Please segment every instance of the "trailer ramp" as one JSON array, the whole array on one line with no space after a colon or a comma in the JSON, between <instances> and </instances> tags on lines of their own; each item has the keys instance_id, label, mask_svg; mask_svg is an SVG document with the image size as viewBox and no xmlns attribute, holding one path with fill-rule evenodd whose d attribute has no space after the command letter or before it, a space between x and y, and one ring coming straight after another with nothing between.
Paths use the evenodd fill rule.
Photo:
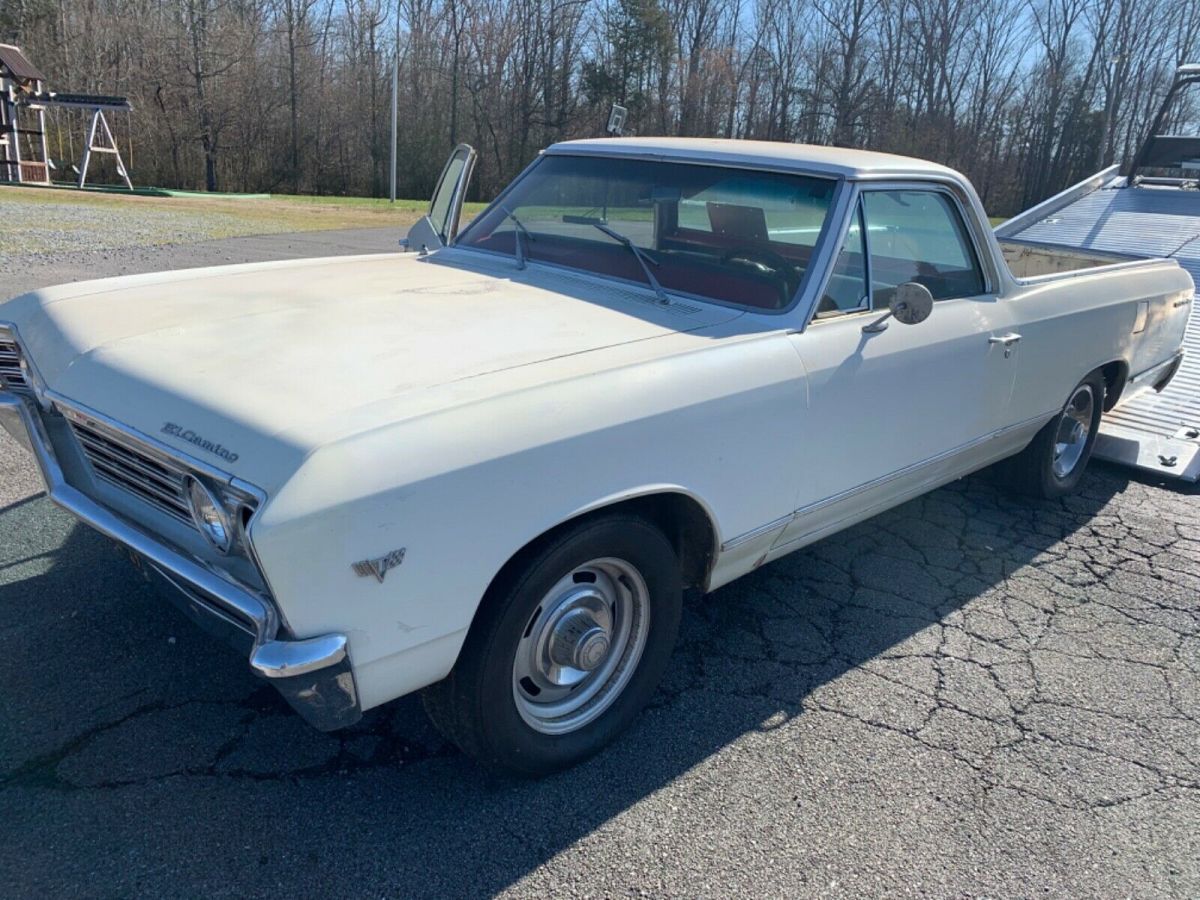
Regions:
<instances>
[{"instance_id":1,"label":"trailer ramp","mask_svg":"<svg viewBox=\"0 0 1200 900\"><path fill-rule=\"evenodd\" d=\"M1187 181L1143 181L1133 186L1113 168L1101 173L996 228L1002 239L1143 256L1175 258L1200 286L1200 190ZM1185 360L1172 381L1162 393L1146 392L1105 414L1093 453L1096 457L1192 482L1200 480L1200 315L1194 302L1184 342Z\"/></svg>"}]
</instances>

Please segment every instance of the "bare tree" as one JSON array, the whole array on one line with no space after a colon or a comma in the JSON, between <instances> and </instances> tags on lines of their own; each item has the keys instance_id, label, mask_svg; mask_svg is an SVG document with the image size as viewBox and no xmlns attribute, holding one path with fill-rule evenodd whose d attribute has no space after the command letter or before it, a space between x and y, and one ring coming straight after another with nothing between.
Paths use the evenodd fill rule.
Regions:
<instances>
[{"instance_id":1,"label":"bare tree","mask_svg":"<svg viewBox=\"0 0 1200 900\"><path fill-rule=\"evenodd\" d=\"M389 73L393 58L401 64L399 190L411 196L428 195L449 147L465 139L481 151L475 196L490 196L548 142L599 133L613 101L631 108L630 127L641 133L716 135L861 146L926 156L966 170L992 210L1003 214L1027 205L1104 163L1127 160L1137 147L1177 65L1200 54L1200 5L1193 0L105 0L0 2L0 38L21 43L50 75L54 88L130 94L135 106L128 128L138 182L186 187L380 194L387 185ZM73 155L82 123L63 113L52 122L51 145ZM1200 113L1196 104L1180 109L1180 122Z\"/></svg>"}]
</instances>

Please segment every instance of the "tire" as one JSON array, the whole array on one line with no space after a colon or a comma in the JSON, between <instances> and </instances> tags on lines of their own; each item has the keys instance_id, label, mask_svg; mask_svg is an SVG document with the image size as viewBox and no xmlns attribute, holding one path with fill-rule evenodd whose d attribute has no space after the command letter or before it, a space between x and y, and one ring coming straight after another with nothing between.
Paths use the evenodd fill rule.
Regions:
<instances>
[{"instance_id":1,"label":"tire","mask_svg":"<svg viewBox=\"0 0 1200 900\"><path fill-rule=\"evenodd\" d=\"M652 696L668 664L677 636L682 603L681 569L674 548L660 530L642 518L622 513L589 519L562 530L536 547L488 593L473 622L455 667L446 679L424 690L425 708L440 732L486 768L528 776L542 776L573 766L601 750L629 725Z\"/></svg>"},{"instance_id":2,"label":"tire","mask_svg":"<svg viewBox=\"0 0 1200 900\"><path fill-rule=\"evenodd\" d=\"M1047 499L1055 499L1073 492L1077 487L1089 462L1098 431L1103 408L1106 384L1100 372L1092 372L1073 389L1062 411L1040 430L1025 450L1001 464L998 474L1005 486L1020 493Z\"/></svg>"}]
</instances>

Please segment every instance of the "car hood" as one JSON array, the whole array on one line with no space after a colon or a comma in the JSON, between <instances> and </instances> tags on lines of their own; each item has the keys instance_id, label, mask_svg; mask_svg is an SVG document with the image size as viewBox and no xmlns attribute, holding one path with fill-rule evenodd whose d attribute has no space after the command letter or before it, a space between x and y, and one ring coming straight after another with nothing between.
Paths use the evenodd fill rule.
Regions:
<instances>
[{"instance_id":1,"label":"car hood","mask_svg":"<svg viewBox=\"0 0 1200 900\"><path fill-rule=\"evenodd\" d=\"M388 423L361 411L375 408L394 419L399 397L428 412L431 392L438 388L436 405L479 399L490 375L567 356L590 353L589 365L602 366L603 350L639 341L657 340L719 324L739 313L703 304L659 306L648 291L534 265L519 272L511 260L469 251L446 250L425 258L396 254L244 265L100 280L36 291L0 305L0 320L12 321L41 378L56 394L269 490L319 444L342 435ZM444 388L471 383L470 391Z\"/></svg>"}]
</instances>

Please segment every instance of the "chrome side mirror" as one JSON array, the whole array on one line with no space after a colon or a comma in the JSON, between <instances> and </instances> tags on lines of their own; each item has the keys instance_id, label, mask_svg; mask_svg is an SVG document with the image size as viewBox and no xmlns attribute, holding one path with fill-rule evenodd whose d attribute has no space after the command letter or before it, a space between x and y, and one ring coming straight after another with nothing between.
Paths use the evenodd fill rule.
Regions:
<instances>
[{"instance_id":1,"label":"chrome side mirror","mask_svg":"<svg viewBox=\"0 0 1200 900\"><path fill-rule=\"evenodd\" d=\"M879 333L887 328L889 318L894 318L902 324L909 325L919 324L929 317L933 307L933 297L928 288L918 282L906 282L897 286L889 303L889 311L878 319L866 325L862 329L864 333Z\"/></svg>"},{"instance_id":2,"label":"chrome side mirror","mask_svg":"<svg viewBox=\"0 0 1200 900\"><path fill-rule=\"evenodd\" d=\"M910 325L922 323L931 313L933 306L933 297L928 288L918 282L907 282L897 286L889 305L890 313L902 324Z\"/></svg>"}]
</instances>

